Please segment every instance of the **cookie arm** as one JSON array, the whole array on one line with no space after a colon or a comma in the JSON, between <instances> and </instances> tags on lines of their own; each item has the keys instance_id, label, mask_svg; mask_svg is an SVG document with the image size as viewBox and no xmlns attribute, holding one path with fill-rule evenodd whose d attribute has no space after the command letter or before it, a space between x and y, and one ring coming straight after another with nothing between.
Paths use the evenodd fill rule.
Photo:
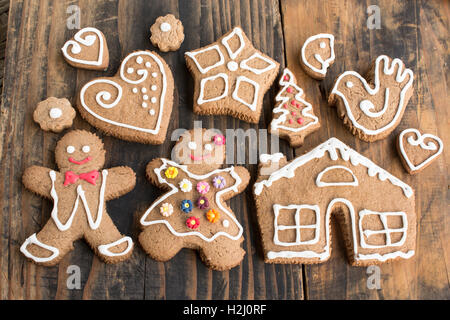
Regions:
<instances>
[{"instance_id":1,"label":"cookie arm","mask_svg":"<svg viewBox=\"0 0 450 320\"><path fill-rule=\"evenodd\" d=\"M149 162L146 167L146 176L149 181L154 185L163 189L168 187L167 184L161 184L159 181L158 176L154 169L156 169L160 168L163 164L163 162L161 158L156 158Z\"/></svg>"},{"instance_id":2,"label":"cookie arm","mask_svg":"<svg viewBox=\"0 0 450 320\"><path fill-rule=\"evenodd\" d=\"M37 166L32 166L25 169L24 173L22 177L22 181L25 187L31 191L43 197L51 199L50 193L52 184L50 174L51 169L45 167ZM57 175L60 174L56 172Z\"/></svg>"},{"instance_id":3,"label":"cookie arm","mask_svg":"<svg viewBox=\"0 0 450 320\"><path fill-rule=\"evenodd\" d=\"M123 166L107 169L108 173L106 181L105 196L105 200L110 200L121 196L131 191L135 187L136 181L136 176L134 171L129 167Z\"/></svg>"},{"instance_id":4,"label":"cookie arm","mask_svg":"<svg viewBox=\"0 0 450 320\"><path fill-rule=\"evenodd\" d=\"M237 187L237 192L233 190L231 190L225 193L222 197L224 201L229 199L238 194L244 191L248 185L250 180L250 174L248 170L244 167L240 166L235 166L234 169L235 174L238 175L241 180L241 182Z\"/></svg>"}]
</instances>

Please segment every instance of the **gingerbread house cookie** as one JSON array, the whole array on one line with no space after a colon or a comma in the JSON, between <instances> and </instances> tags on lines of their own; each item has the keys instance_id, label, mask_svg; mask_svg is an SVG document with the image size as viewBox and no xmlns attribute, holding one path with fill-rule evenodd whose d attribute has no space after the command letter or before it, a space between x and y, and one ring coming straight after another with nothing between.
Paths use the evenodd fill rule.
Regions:
<instances>
[{"instance_id":1,"label":"gingerbread house cookie","mask_svg":"<svg viewBox=\"0 0 450 320\"><path fill-rule=\"evenodd\" d=\"M344 237L349 259L352 265L365 266L402 258L411 258L415 252L416 222L414 192L411 187L398 179L337 139L331 138L307 153L289 162L280 153L273 156L266 155L261 158L260 173L254 186L254 193L257 210L257 217L262 236L265 263L297 263L301 264L322 263L330 257L331 247L330 218L335 215L339 220Z\"/></svg>"},{"instance_id":2,"label":"gingerbread house cookie","mask_svg":"<svg viewBox=\"0 0 450 320\"><path fill-rule=\"evenodd\" d=\"M279 63L254 48L252 44L240 27L236 27L215 42L205 47L185 53L186 64L193 76L195 85L194 94L194 112L198 114L211 115L230 115L251 123L257 123L260 117L264 95L275 79L279 68Z\"/></svg>"}]
</instances>

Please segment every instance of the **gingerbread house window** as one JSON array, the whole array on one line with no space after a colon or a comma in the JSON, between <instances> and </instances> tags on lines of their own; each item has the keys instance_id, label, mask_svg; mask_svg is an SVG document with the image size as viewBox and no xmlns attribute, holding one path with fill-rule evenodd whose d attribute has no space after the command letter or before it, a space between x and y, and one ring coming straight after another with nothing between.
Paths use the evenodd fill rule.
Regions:
<instances>
[{"instance_id":1,"label":"gingerbread house window","mask_svg":"<svg viewBox=\"0 0 450 320\"><path fill-rule=\"evenodd\" d=\"M284 206L276 204L273 206L274 212L274 244L282 246L293 246L298 245L313 244L318 242L320 233L320 208L316 205L292 205ZM289 236L285 237L287 233Z\"/></svg>"},{"instance_id":2,"label":"gingerbread house window","mask_svg":"<svg viewBox=\"0 0 450 320\"><path fill-rule=\"evenodd\" d=\"M396 246L402 246L406 240L408 224L407 223L406 212L378 212L365 209L359 212L359 229L361 241L361 248L380 248Z\"/></svg>"}]
</instances>

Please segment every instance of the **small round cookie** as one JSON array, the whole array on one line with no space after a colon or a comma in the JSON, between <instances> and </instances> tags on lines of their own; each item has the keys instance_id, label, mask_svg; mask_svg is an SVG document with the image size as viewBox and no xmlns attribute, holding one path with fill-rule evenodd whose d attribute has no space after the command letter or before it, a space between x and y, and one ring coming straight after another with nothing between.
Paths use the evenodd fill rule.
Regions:
<instances>
[{"instance_id":1,"label":"small round cookie","mask_svg":"<svg viewBox=\"0 0 450 320\"><path fill-rule=\"evenodd\" d=\"M184 29L182 24L180 20L176 19L174 15L170 14L164 16L158 17L155 22L150 28L151 34L150 40L154 46L157 46L162 52L175 51L179 49L181 45L184 40Z\"/></svg>"},{"instance_id":2,"label":"small round cookie","mask_svg":"<svg viewBox=\"0 0 450 320\"><path fill-rule=\"evenodd\" d=\"M60 132L66 128L71 127L76 114L75 110L72 106L68 99L64 98L58 99L60 98L51 97L39 103L38 104L33 114L33 120L39 124L42 130L47 131Z\"/></svg>"}]
</instances>

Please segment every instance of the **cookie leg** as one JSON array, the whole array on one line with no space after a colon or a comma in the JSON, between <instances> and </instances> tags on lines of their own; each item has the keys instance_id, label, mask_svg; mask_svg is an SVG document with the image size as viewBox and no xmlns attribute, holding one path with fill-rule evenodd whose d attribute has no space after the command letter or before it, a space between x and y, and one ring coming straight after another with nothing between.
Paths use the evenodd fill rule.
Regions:
<instances>
[{"instance_id":1,"label":"cookie leg","mask_svg":"<svg viewBox=\"0 0 450 320\"><path fill-rule=\"evenodd\" d=\"M241 241L232 240L227 238L222 237L222 238L214 241L210 243L206 243L200 250L200 256L203 261L206 265L212 269L221 271L230 269L240 264L243 259L245 252L240 245Z\"/></svg>"},{"instance_id":2,"label":"cookie leg","mask_svg":"<svg viewBox=\"0 0 450 320\"><path fill-rule=\"evenodd\" d=\"M133 242L131 238L127 236L123 236L119 231L107 213L105 212L102 218L102 221L97 229L93 230L89 228L86 230L84 235L85 239L101 259L107 263L115 263L123 261L127 259L131 256L133 249Z\"/></svg>"},{"instance_id":3,"label":"cookie leg","mask_svg":"<svg viewBox=\"0 0 450 320\"><path fill-rule=\"evenodd\" d=\"M70 251L73 250L73 242L81 237L81 234L72 228L66 231L60 231L52 220L49 220L43 228L38 234L34 234L27 238L21 246L20 251L28 258L37 264L48 266L52 266L58 264L63 257Z\"/></svg>"},{"instance_id":4,"label":"cookie leg","mask_svg":"<svg viewBox=\"0 0 450 320\"><path fill-rule=\"evenodd\" d=\"M142 247L147 253L150 256L155 260L164 262L169 260L175 256L183 247L184 243L182 238L174 235L170 231L165 225L161 224L154 224L146 227L143 232L139 235L139 241Z\"/></svg>"}]
</instances>

